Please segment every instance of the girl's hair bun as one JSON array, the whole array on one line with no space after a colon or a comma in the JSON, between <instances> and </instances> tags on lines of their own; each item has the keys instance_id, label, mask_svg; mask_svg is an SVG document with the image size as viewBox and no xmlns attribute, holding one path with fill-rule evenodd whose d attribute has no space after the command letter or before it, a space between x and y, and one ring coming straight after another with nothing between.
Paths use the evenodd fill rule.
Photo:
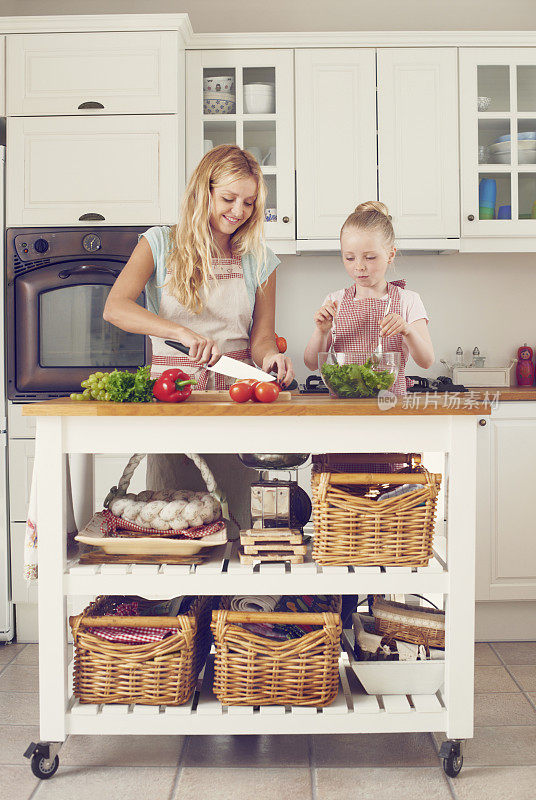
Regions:
<instances>
[{"instance_id":1,"label":"girl's hair bun","mask_svg":"<svg viewBox=\"0 0 536 800\"><path fill-rule=\"evenodd\" d=\"M387 206L383 203L379 201L367 201L360 204L355 208L354 213L357 214L361 214L369 212L377 212L382 214L391 219Z\"/></svg>"},{"instance_id":2,"label":"girl's hair bun","mask_svg":"<svg viewBox=\"0 0 536 800\"><path fill-rule=\"evenodd\" d=\"M366 231L376 231L380 232L387 248L394 247L395 237L391 217L385 204L376 200L361 202L348 217L344 223L341 230L341 236L345 229L350 228Z\"/></svg>"}]
</instances>

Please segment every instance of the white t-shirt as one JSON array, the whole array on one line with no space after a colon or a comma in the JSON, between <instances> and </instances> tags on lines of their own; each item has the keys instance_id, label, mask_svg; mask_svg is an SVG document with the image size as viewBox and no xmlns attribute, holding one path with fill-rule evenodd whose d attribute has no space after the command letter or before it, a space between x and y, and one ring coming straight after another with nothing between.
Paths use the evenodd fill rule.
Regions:
<instances>
[{"instance_id":1,"label":"white t-shirt","mask_svg":"<svg viewBox=\"0 0 536 800\"><path fill-rule=\"evenodd\" d=\"M428 323L429 319L427 313L421 298L417 292L403 288L397 287L400 293L401 315L409 325L420 319L425 319ZM340 289L327 295L322 304L323 305L329 301L336 303L338 307L344 296L346 289ZM403 339L403 350L407 360L409 349ZM383 297L378 299L387 299L387 292ZM335 325L332 326L332 334L334 333Z\"/></svg>"}]
</instances>

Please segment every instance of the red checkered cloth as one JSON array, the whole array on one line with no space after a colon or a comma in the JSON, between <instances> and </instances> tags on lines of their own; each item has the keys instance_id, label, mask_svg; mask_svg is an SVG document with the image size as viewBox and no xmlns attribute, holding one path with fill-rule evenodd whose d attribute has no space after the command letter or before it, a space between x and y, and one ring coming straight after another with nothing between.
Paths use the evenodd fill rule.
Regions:
<instances>
[{"instance_id":1,"label":"red checkered cloth","mask_svg":"<svg viewBox=\"0 0 536 800\"><path fill-rule=\"evenodd\" d=\"M116 516L108 510L104 510L103 515L103 520L101 524L101 531L104 536L116 537L125 535L126 532L130 531L150 536L181 539L181 538L192 539L196 539L203 538L219 531L225 527L225 521L221 520L202 526L179 530L168 530L164 531L155 529L145 528L127 520Z\"/></svg>"},{"instance_id":2,"label":"red checkered cloth","mask_svg":"<svg viewBox=\"0 0 536 800\"><path fill-rule=\"evenodd\" d=\"M139 627L141 628L129 628L121 626L107 628L95 627L89 627L85 630L93 635L105 640L113 642L119 642L132 645L142 644L160 641L173 633L173 629L165 628ZM111 616L140 616L138 600L119 604Z\"/></svg>"},{"instance_id":3,"label":"red checkered cloth","mask_svg":"<svg viewBox=\"0 0 536 800\"><path fill-rule=\"evenodd\" d=\"M191 376L197 381L193 388L197 391L206 391L210 372L206 369L196 364L187 356L183 355L165 355L161 356L153 354L151 368L151 379L158 378L164 370L178 367ZM239 350L226 352L222 355L253 365L250 348L246 348ZM215 387L216 390L224 390L228 388L233 384L235 379L218 373L214 371Z\"/></svg>"},{"instance_id":4,"label":"red checkered cloth","mask_svg":"<svg viewBox=\"0 0 536 800\"><path fill-rule=\"evenodd\" d=\"M153 628L149 627L131 628L117 626L109 628L91 627L85 628L86 632L104 640L117 643L118 642L125 644L132 645L151 643L160 641L174 633L174 629L166 628Z\"/></svg>"}]
</instances>

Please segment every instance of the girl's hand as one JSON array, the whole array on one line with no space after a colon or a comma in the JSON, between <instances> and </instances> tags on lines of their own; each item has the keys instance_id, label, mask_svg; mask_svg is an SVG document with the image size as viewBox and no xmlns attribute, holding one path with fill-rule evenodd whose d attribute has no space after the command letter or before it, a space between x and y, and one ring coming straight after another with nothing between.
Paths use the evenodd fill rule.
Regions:
<instances>
[{"instance_id":1,"label":"girl's hand","mask_svg":"<svg viewBox=\"0 0 536 800\"><path fill-rule=\"evenodd\" d=\"M331 331L335 317L337 313L337 304L331 301L329 301L317 311L314 316L314 321L317 328L321 333L326 334Z\"/></svg>"},{"instance_id":2,"label":"girl's hand","mask_svg":"<svg viewBox=\"0 0 536 800\"><path fill-rule=\"evenodd\" d=\"M388 313L382 320L380 324L380 333L382 337L392 336L398 334L407 335L409 330L409 325L403 318L401 315L394 313Z\"/></svg>"},{"instance_id":3,"label":"girl's hand","mask_svg":"<svg viewBox=\"0 0 536 800\"><path fill-rule=\"evenodd\" d=\"M213 340L204 337L184 327L176 338L189 348L189 358L196 363L202 365L213 366L221 356L221 352Z\"/></svg>"},{"instance_id":4,"label":"girl's hand","mask_svg":"<svg viewBox=\"0 0 536 800\"><path fill-rule=\"evenodd\" d=\"M273 353L265 356L262 363L262 369L266 372L277 372L277 380L284 387L291 383L295 375L292 363L289 357L281 353Z\"/></svg>"}]
</instances>

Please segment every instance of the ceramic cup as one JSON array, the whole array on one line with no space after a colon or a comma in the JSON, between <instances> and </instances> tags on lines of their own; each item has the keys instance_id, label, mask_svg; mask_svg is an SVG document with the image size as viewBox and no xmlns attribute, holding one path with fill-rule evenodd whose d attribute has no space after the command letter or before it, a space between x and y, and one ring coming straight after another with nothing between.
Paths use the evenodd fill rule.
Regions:
<instances>
[{"instance_id":1,"label":"ceramic cup","mask_svg":"<svg viewBox=\"0 0 536 800\"><path fill-rule=\"evenodd\" d=\"M265 211L265 221L268 222L276 222L277 220L277 209L275 208L266 208Z\"/></svg>"},{"instance_id":2,"label":"ceramic cup","mask_svg":"<svg viewBox=\"0 0 536 800\"><path fill-rule=\"evenodd\" d=\"M250 147L246 147L245 149L256 159L259 164L261 163L261 158L262 156L260 147L252 146Z\"/></svg>"},{"instance_id":3,"label":"ceramic cup","mask_svg":"<svg viewBox=\"0 0 536 800\"><path fill-rule=\"evenodd\" d=\"M267 151L262 161L263 165L270 166L275 166L276 162L276 150L275 146L271 146Z\"/></svg>"},{"instance_id":4,"label":"ceramic cup","mask_svg":"<svg viewBox=\"0 0 536 800\"><path fill-rule=\"evenodd\" d=\"M205 155L209 151L214 148L213 147L213 141L208 139L203 141L203 151Z\"/></svg>"}]
</instances>

